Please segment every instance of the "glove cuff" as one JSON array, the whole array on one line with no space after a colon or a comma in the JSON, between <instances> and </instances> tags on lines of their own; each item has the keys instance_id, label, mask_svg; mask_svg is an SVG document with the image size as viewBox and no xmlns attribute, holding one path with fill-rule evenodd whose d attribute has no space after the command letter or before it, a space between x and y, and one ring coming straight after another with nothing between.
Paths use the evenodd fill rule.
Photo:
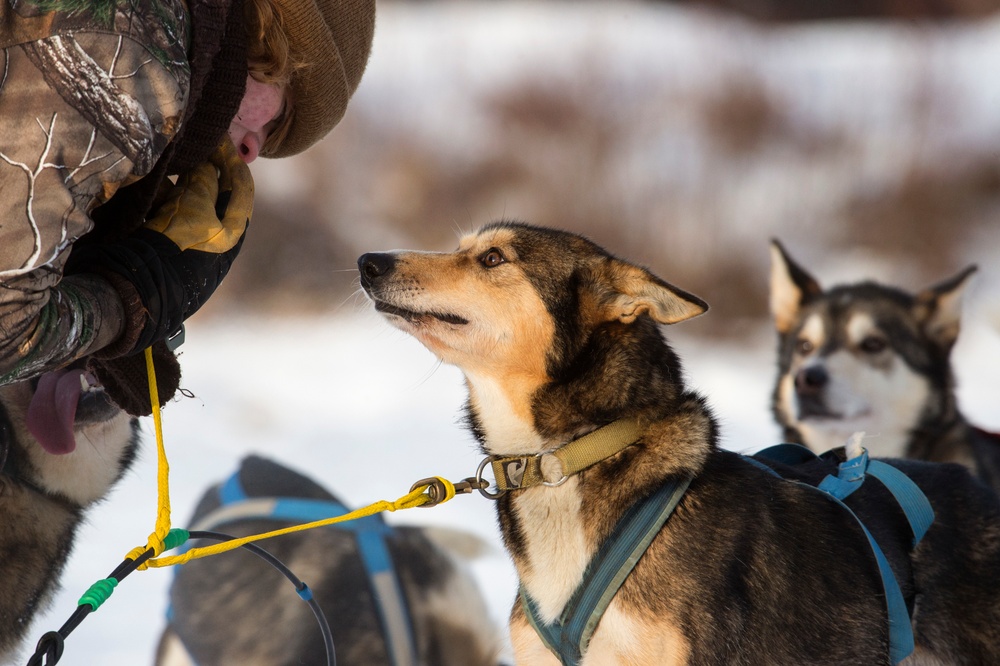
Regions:
<instances>
[{"instance_id":1,"label":"glove cuff","mask_svg":"<svg viewBox=\"0 0 1000 666\"><path fill-rule=\"evenodd\" d=\"M149 315L134 284L117 273L98 269L97 274L109 282L121 299L124 311L123 326L123 331L117 339L107 346L93 354L93 358L104 359L112 359L132 354L138 351L137 347L142 333L149 319Z\"/></svg>"},{"instance_id":2,"label":"glove cuff","mask_svg":"<svg viewBox=\"0 0 1000 666\"><path fill-rule=\"evenodd\" d=\"M149 416L152 412L149 390L148 374L144 355L132 355L109 359L90 358L87 369L95 375L103 387L106 394L122 409L133 416ZM169 350L164 342L160 341L152 345L152 351L160 408L173 398L179 386L181 371L179 363L175 355Z\"/></svg>"}]
</instances>

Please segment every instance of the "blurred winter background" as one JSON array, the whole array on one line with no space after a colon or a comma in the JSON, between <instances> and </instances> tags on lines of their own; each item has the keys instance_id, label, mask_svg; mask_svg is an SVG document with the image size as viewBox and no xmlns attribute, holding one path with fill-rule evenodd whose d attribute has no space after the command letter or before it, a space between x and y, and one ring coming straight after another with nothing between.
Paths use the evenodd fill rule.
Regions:
<instances>
[{"instance_id":1,"label":"blurred winter background","mask_svg":"<svg viewBox=\"0 0 1000 666\"><path fill-rule=\"evenodd\" d=\"M204 487L228 474L248 451L267 454L320 480L354 506L401 496L419 478L435 474L458 480L473 473L480 457L458 422L464 394L460 375L372 314L357 290L355 259L365 251L394 248L453 249L459 234L500 216L579 231L710 302L710 314L667 331L686 364L688 380L707 394L721 419L726 447L751 451L778 440L769 412L775 346L766 307L769 238L776 237L825 284L873 277L914 291L950 276L972 262L981 267L966 298L963 332L955 352L961 405L978 425L1000 429L1000 123L1000 19L993 0L726 0L715 3L484 1L380 2L375 46L368 71L343 123L322 143L296 159L253 164L259 195L254 222L239 263L213 302L190 323L182 358L185 388L193 395L167 406L163 423L171 461L174 523L184 525ZM32 640L63 623L88 585L108 572L154 528L156 475L151 423L145 423L147 446L139 464L83 529L55 606L34 625ZM137 572L70 637L62 664L149 664L163 621L170 571ZM511 567L498 545L491 503L478 496L459 497L444 507L389 516L394 523L435 523L468 529L497 545L496 552L473 563L499 627L515 592Z\"/></svg>"}]
</instances>

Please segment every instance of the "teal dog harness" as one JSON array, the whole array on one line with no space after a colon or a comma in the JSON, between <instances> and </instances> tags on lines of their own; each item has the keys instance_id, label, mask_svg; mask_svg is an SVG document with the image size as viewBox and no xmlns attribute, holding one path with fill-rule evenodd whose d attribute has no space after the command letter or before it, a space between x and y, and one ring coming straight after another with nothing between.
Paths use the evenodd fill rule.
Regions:
<instances>
[{"instance_id":1,"label":"teal dog harness","mask_svg":"<svg viewBox=\"0 0 1000 666\"><path fill-rule=\"evenodd\" d=\"M827 475L817 487L796 481L792 482L817 491L838 504L854 518L862 529L878 565L886 599L889 630L889 655L893 664L899 663L912 653L914 649L911 619L898 583L881 548L861 520L843 501L861 486L868 475L880 481L892 495L902 510L909 524L913 536L911 547L916 547L934 521L934 512L925 495L910 478L893 466L877 460L870 460L866 449L860 455L839 464L837 476ZM781 444L759 452L747 460L779 477L778 473L755 458L794 465L819 458L804 446L793 444Z\"/></svg>"},{"instance_id":2,"label":"teal dog harness","mask_svg":"<svg viewBox=\"0 0 1000 666\"><path fill-rule=\"evenodd\" d=\"M544 643L560 660L563 666L578 666L607 607L652 541L680 502L692 479L671 479L647 498L631 506L588 565L581 582L557 619L547 624L540 618L534 601L522 586L519 592L522 607L530 623ZM876 560L886 596L891 661L895 664L906 658L914 649L911 621L900 588L881 549L867 528L843 500L860 487L867 476L875 477L889 490L905 514L913 534L912 546L917 545L934 520L934 513L925 495L904 473L885 463L869 458L866 450L860 455L840 464L836 476L828 475L816 486L797 481L789 481L823 494L853 516L863 530ZM818 458L804 446L783 444L763 450L753 457L743 456L747 461L776 476L781 476L760 459L794 465Z\"/></svg>"},{"instance_id":3,"label":"teal dog harness","mask_svg":"<svg viewBox=\"0 0 1000 666\"><path fill-rule=\"evenodd\" d=\"M370 585L374 602L379 614L391 662L395 666L407 666L416 663L416 648L407 604L385 538L392 533L392 528L383 520L381 515L377 514L329 526L354 533L357 545ZM246 494L237 471L219 488L218 497L221 505L196 522L190 530L213 530L225 524L239 520L266 519L304 523L340 516L351 512L348 508L334 499L311 499L291 497L251 497Z\"/></svg>"},{"instance_id":4,"label":"teal dog harness","mask_svg":"<svg viewBox=\"0 0 1000 666\"><path fill-rule=\"evenodd\" d=\"M548 648L557 655L565 666L574 666L579 663L593 634L610 602L656 535L671 515L689 486L691 478L669 480L649 497L634 504L626 513L587 566L582 581L555 622L547 625L539 618L535 604L522 586L519 593L522 605L531 624Z\"/></svg>"}]
</instances>

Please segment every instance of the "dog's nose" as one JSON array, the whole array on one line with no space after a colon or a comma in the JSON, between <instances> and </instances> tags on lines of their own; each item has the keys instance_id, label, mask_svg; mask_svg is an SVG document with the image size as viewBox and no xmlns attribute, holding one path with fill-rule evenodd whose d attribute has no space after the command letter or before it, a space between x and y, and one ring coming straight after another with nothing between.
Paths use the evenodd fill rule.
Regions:
<instances>
[{"instance_id":1,"label":"dog's nose","mask_svg":"<svg viewBox=\"0 0 1000 666\"><path fill-rule=\"evenodd\" d=\"M387 253L367 253L358 258L358 266L360 274L362 286L367 287L379 278L383 277L392 271L396 262L394 255Z\"/></svg>"},{"instance_id":2,"label":"dog's nose","mask_svg":"<svg viewBox=\"0 0 1000 666\"><path fill-rule=\"evenodd\" d=\"M818 365L814 365L803 369L797 373L795 381L796 391L801 394L812 394L821 391L827 384L829 380L829 375L825 367Z\"/></svg>"}]
</instances>

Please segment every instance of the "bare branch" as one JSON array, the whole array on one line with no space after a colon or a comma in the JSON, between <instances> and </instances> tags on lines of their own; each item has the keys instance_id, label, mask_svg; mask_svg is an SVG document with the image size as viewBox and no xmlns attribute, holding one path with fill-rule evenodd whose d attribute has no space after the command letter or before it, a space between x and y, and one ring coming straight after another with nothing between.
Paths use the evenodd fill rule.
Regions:
<instances>
[{"instance_id":1,"label":"bare branch","mask_svg":"<svg viewBox=\"0 0 1000 666\"><path fill-rule=\"evenodd\" d=\"M36 42L29 42L21 45L28 58L41 72L49 84L92 125L101 129L112 143L134 163L137 172L146 173L152 166L152 129L148 118L138 101L116 85L108 74L71 38L64 38L58 35Z\"/></svg>"},{"instance_id":2,"label":"bare branch","mask_svg":"<svg viewBox=\"0 0 1000 666\"><path fill-rule=\"evenodd\" d=\"M42 152L39 157L37 167L33 169L23 162L16 162L0 151L0 158L11 165L19 168L27 175L28 185L28 193L25 204L25 216L32 234L33 242L33 250L19 268L0 271L0 278L13 277L34 270L41 251L41 230L34 217L33 208L36 178L46 165L46 158L51 147L53 131L58 114L53 113L47 130L39 124L46 136L46 140Z\"/></svg>"}]
</instances>

